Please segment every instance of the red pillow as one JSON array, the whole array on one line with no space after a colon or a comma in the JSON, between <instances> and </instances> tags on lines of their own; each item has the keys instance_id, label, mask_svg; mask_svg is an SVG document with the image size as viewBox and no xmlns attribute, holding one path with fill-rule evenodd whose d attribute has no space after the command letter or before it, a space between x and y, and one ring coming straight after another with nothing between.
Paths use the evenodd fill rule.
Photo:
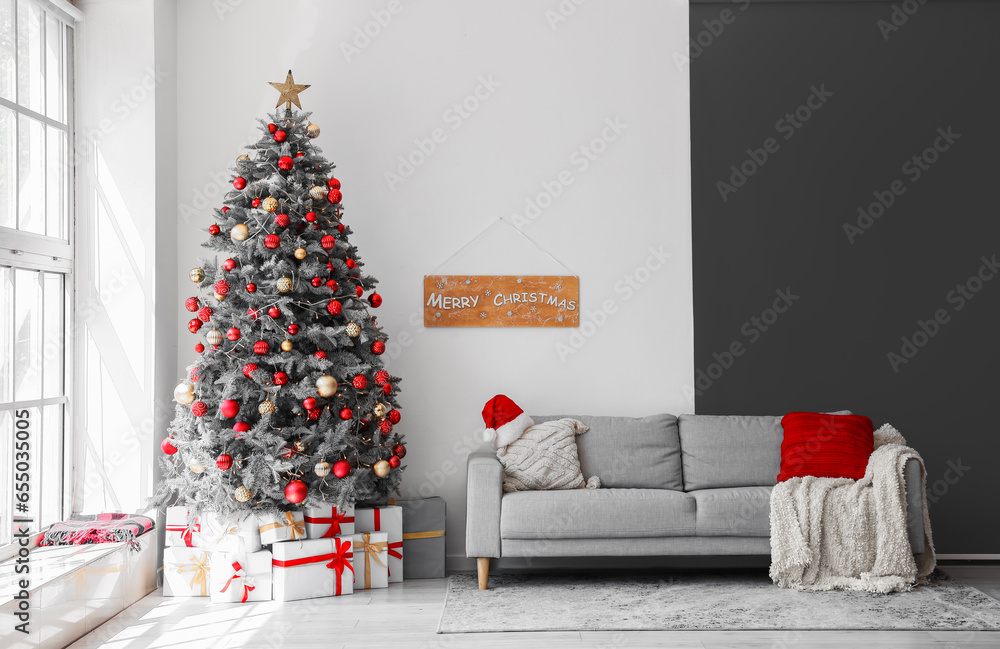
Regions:
<instances>
[{"instance_id":1,"label":"red pillow","mask_svg":"<svg viewBox=\"0 0 1000 649\"><path fill-rule=\"evenodd\" d=\"M837 415L803 412L792 412L784 416L781 423L784 431L784 437L781 447L781 466L777 481L782 482L791 478L806 476L859 479L864 476L869 457L874 450L873 425L868 417L856 415Z\"/></svg>"}]
</instances>

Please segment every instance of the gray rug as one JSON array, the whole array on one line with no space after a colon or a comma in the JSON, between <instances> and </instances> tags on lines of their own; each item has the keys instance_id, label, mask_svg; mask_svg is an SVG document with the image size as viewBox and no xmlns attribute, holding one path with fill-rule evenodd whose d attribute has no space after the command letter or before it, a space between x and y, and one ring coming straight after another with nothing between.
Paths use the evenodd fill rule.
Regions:
<instances>
[{"instance_id":1,"label":"gray rug","mask_svg":"<svg viewBox=\"0 0 1000 649\"><path fill-rule=\"evenodd\" d=\"M911 592L885 595L851 592L802 592L774 587L765 571L713 573L590 575L585 576L512 574L490 575L488 591L479 591L475 574L452 575L437 633L458 633L520 631L611 630L1000 630L1000 601L937 572L929 584Z\"/></svg>"}]
</instances>

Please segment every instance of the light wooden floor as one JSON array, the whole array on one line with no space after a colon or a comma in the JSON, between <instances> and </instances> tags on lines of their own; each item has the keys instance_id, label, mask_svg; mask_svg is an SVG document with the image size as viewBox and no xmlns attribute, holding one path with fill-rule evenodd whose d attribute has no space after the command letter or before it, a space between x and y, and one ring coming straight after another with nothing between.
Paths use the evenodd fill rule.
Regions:
<instances>
[{"instance_id":1,"label":"light wooden floor","mask_svg":"<svg viewBox=\"0 0 1000 649\"><path fill-rule=\"evenodd\" d=\"M158 590L71 646L71 649L186 649L246 647L276 649L281 647L337 649L342 648L486 648L490 649L543 647L549 649L596 647L622 649L634 647L673 647L679 649L831 649L835 647L1000 648L1000 632L957 632L781 631L777 632L713 631L511 633L435 635L445 595L445 580L423 580L391 585L389 589L362 591L351 596L284 603L268 602L246 605L207 605L204 599L163 598ZM955 578L1000 597L1000 566L946 567Z\"/></svg>"}]
</instances>

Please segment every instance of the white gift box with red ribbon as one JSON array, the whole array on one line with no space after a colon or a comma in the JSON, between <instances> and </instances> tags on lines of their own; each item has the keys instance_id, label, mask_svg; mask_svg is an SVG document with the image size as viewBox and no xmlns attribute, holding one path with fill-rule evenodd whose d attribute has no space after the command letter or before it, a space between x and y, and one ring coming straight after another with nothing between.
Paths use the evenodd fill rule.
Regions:
<instances>
[{"instance_id":1,"label":"white gift box with red ribbon","mask_svg":"<svg viewBox=\"0 0 1000 649\"><path fill-rule=\"evenodd\" d=\"M306 539L306 530L302 511L290 512L277 512L257 515L257 521L261 544L266 545L280 542Z\"/></svg>"},{"instance_id":2,"label":"white gift box with red ribbon","mask_svg":"<svg viewBox=\"0 0 1000 649\"><path fill-rule=\"evenodd\" d=\"M221 517L211 512L203 514L201 522L201 546L214 552L254 553L261 549L261 541L256 519L252 514L239 519Z\"/></svg>"},{"instance_id":3,"label":"white gift box with red ribbon","mask_svg":"<svg viewBox=\"0 0 1000 649\"><path fill-rule=\"evenodd\" d=\"M306 508L304 518L307 537L311 539L320 538L330 538L342 535L346 536L353 535L355 531L355 509L353 505L341 510L335 506L326 506L314 508Z\"/></svg>"},{"instance_id":4,"label":"white gift box with red ribbon","mask_svg":"<svg viewBox=\"0 0 1000 649\"><path fill-rule=\"evenodd\" d=\"M281 542L272 545L272 592L274 601L286 601L353 594L354 573L352 537L335 537L331 538Z\"/></svg>"},{"instance_id":5,"label":"white gift box with red ribbon","mask_svg":"<svg viewBox=\"0 0 1000 649\"><path fill-rule=\"evenodd\" d=\"M212 603L271 601L272 583L272 553L268 551L249 553L216 552L212 554L210 565L210 582L209 591Z\"/></svg>"},{"instance_id":6,"label":"white gift box with red ribbon","mask_svg":"<svg viewBox=\"0 0 1000 649\"><path fill-rule=\"evenodd\" d=\"M403 537L402 506L392 506L358 507L355 511L355 532L385 532L388 536L388 582L403 582Z\"/></svg>"},{"instance_id":7,"label":"white gift box with red ribbon","mask_svg":"<svg viewBox=\"0 0 1000 649\"><path fill-rule=\"evenodd\" d=\"M198 517L190 518L188 507L170 507L166 508L165 537L165 546L201 547L201 525Z\"/></svg>"},{"instance_id":8,"label":"white gift box with red ribbon","mask_svg":"<svg viewBox=\"0 0 1000 649\"><path fill-rule=\"evenodd\" d=\"M164 548L163 581L163 595L169 597L204 597L208 596L211 553L201 548L191 548L180 546Z\"/></svg>"}]
</instances>

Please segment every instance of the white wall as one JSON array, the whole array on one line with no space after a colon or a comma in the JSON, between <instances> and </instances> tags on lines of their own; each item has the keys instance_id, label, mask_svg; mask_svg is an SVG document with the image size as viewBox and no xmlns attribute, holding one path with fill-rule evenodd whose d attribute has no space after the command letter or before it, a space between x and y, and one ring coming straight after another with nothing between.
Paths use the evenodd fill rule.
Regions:
<instances>
[{"instance_id":1,"label":"white wall","mask_svg":"<svg viewBox=\"0 0 1000 649\"><path fill-rule=\"evenodd\" d=\"M195 265L204 235L191 227L206 227L228 186L226 170L246 142L256 138L255 119L273 108L278 95L265 82L282 80L290 67L297 82L313 84L300 98L322 130L318 143L339 167L347 215L368 270L381 280L379 320L395 343L387 355L392 373L402 376L403 427L409 443L405 492L443 495L449 504L448 553L464 557L465 463L471 431L483 428L479 412L488 398L503 391L532 413L644 414L694 411L681 388L693 381L688 75L674 63L674 52L687 52L687 0L591 0L578 6L570 0L482 2L389 0L294 2L180 0L178 18L178 198L180 205L177 254L179 367L192 362L194 338L183 328L188 269ZM505 329L424 329L421 323L422 279L498 218L524 215L526 204L565 169L572 181L536 219L520 223L523 231L580 277L583 319L607 303L615 313L577 330ZM442 271L540 273L559 269L498 226ZM439 127L446 139L403 182L389 183L385 176ZM578 150L603 134L611 141L584 169ZM450 108L478 90L477 109L459 120ZM376 36L352 54L343 53L366 25ZM564 22L551 22L559 7L576 7ZM650 247L671 255L664 263L651 258ZM606 127L607 119L627 125L618 135ZM372 11L387 24L378 31Z\"/></svg>"}]
</instances>

